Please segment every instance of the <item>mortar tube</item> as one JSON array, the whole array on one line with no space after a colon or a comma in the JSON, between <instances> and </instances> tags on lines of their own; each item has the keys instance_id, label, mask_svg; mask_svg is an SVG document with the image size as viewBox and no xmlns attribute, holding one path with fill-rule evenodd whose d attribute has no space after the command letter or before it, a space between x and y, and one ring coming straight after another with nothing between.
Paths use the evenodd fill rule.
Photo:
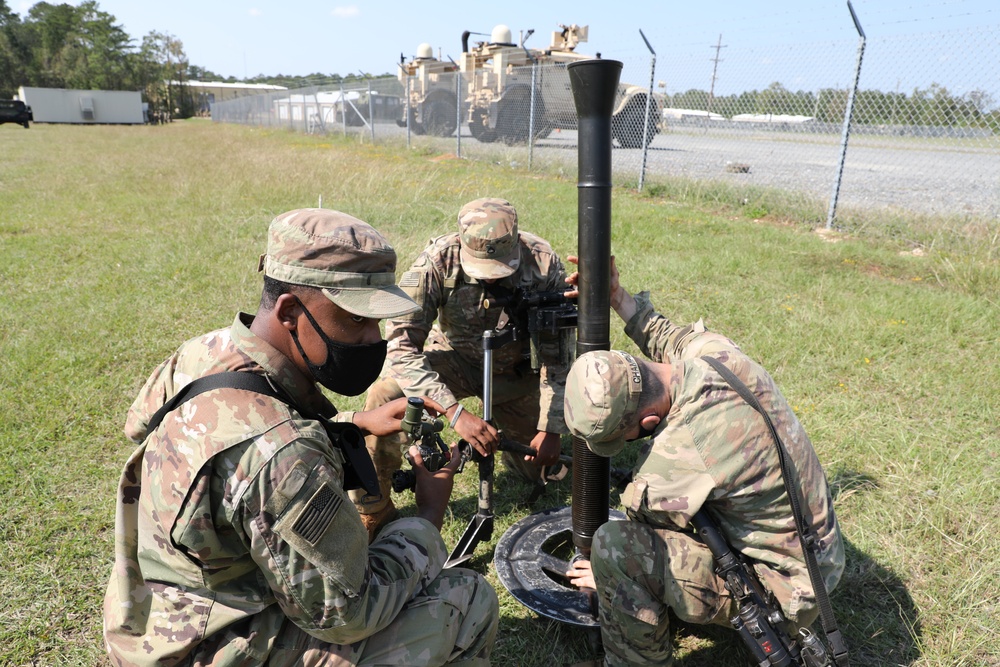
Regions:
<instances>
[{"instance_id":1,"label":"mortar tube","mask_svg":"<svg viewBox=\"0 0 1000 667\"><path fill-rule=\"evenodd\" d=\"M610 267L611 245L611 156L612 144L611 119L622 67L619 61L595 59L575 62L567 66L578 117L578 253L579 259L577 357L590 351L610 349ZM594 533L609 517L610 491L610 459L593 454L582 439L573 437L572 530L574 547L588 559Z\"/></svg>"}]
</instances>

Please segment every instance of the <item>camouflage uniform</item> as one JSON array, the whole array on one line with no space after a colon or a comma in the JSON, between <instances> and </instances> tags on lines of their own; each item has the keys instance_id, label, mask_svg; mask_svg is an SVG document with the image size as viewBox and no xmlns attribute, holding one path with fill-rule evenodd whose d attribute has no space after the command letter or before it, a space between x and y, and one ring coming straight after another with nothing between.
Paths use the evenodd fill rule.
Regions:
<instances>
[{"instance_id":1,"label":"camouflage uniform","mask_svg":"<svg viewBox=\"0 0 1000 667\"><path fill-rule=\"evenodd\" d=\"M139 446L127 462L119 485L116 514L115 561L104 603L104 636L115 665L396 665L487 664L497 625L498 605L495 593L482 576L467 570L442 568L448 552L436 527L421 518L408 518L391 523L373 545L343 488L344 458L318 422L306 419L285 403L265 395L223 388L198 395L170 413L153 433L146 433L151 414L195 378L225 371L242 371L263 375L305 410L349 420L352 413L336 414L336 409L292 361L250 330L253 316L240 313L231 327L187 341L151 375L130 409L125 432ZM348 298L371 298L360 290Z\"/></svg>"},{"instance_id":2,"label":"camouflage uniform","mask_svg":"<svg viewBox=\"0 0 1000 667\"><path fill-rule=\"evenodd\" d=\"M497 327L501 308L485 309L483 303L491 296L482 282L468 275L469 262L476 260L465 255L483 230L475 228L472 233L456 232L433 239L401 279L398 285L421 307L416 313L387 321L388 356L381 380L370 388L365 409L371 409L400 396L428 396L448 409L461 398L483 395L483 331ZM543 339L543 362L538 376L531 371L526 340L509 343L493 352L493 417L509 438L528 445L538 431L564 433L562 406L567 367L559 361L558 339ZM564 267L548 242L515 226L509 253L516 258L491 289L522 289L536 291L562 291L566 288ZM359 495L352 494L362 512L373 515L387 504L390 474L401 465L401 446L405 441L402 435L367 439L368 447L379 473L383 494L382 502L362 504ZM540 467L504 452L504 463L525 478L539 479Z\"/></svg>"},{"instance_id":3,"label":"camouflage uniform","mask_svg":"<svg viewBox=\"0 0 1000 667\"><path fill-rule=\"evenodd\" d=\"M814 528L821 544L818 562L828 590L835 588L844 569L844 550L826 478L806 433L768 373L723 336L706 332L701 321L681 328L655 312L645 292L637 296L637 311L627 324L625 331L649 358L671 366L670 411L640 451L633 480L621 497L631 521L609 522L596 531L590 556L600 599L600 615L607 665L669 665L671 654L667 608L686 622L727 624L736 606L715 572L712 554L688 527L691 517L702 507L711 508L713 516L733 548L751 558L763 583L773 592L793 625L811 625L818 611L781 474L776 447L762 418L699 356L710 355L725 363L755 394L770 415L796 469L807 524ZM593 436L596 453L611 454L588 429L601 429L601 420L636 423L635 412L623 414L627 393L621 390L632 378L624 353L588 353L570 371L566 394L566 423L582 437ZM618 397L618 415L607 412L614 400L606 398L613 387ZM614 450L624 429L605 431Z\"/></svg>"}]
</instances>

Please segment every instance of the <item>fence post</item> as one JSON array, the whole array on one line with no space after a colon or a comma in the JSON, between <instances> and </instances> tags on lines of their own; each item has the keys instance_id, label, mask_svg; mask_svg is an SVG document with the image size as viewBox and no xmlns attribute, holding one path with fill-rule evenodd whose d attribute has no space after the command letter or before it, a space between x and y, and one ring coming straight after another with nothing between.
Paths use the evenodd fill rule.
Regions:
<instances>
[{"instance_id":1,"label":"fence post","mask_svg":"<svg viewBox=\"0 0 1000 667\"><path fill-rule=\"evenodd\" d=\"M323 118L323 110L318 98L318 90L313 92L313 94L316 111L317 124L321 133L325 135L326 131L325 122Z\"/></svg>"},{"instance_id":2,"label":"fence post","mask_svg":"<svg viewBox=\"0 0 1000 667\"><path fill-rule=\"evenodd\" d=\"M655 51L652 47L641 29L640 28L639 32L651 54L650 71L650 81L646 103L643 133L641 139L643 146L642 161L639 178L638 191L641 192L644 186L644 180L647 164L648 144L646 140L649 131L650 115L653 99L656 59Z\"/></svg>"},{"instance_id":3,"label":"fence post","mask_svg":"<svg viewBox=\"0 0 1000 667\"><path fill-rule=\"evenodd\" d=\"M373 144L375 143L374 116L374 109L371 85L371 79L367 77L366 73L368 94L369 124L371 140Z\"/></svg>"},{"instance_id":4,"label":"fence post","mask_svg":"<svg viewBox=\"0 0 1000 667\"><path fill-rule=\"evenodd\" d=\"M347 103L344 88L341 82L340 89L341 115L342 117L342 128L344 137L348 136L347 135L347 123L346 118L347 110Z\"/></svg>"},{"instance_id":5,"label":"fence post","mask_svg":"<svg viewBox=\"0 0 1000 667\"><path fill-rule=\"evenodd\" d=\"M529 115L528 170L531 171L533 162L533 151L535 132L536 90L537 71L538 63L532 58L531 92L530 96Z\"/></svg>"},{"instance_id":6,"label":"fence post","mask_svg":"<svg viewBox=\"0 0 1000 667\"><path fill-rule=\"evenodd\" d=\"M849 92L843 124L839 160L825 228L831 230L835 216L846 153L855 96L858 87L866 39L866 36L850 1L848 0L847 5L859 36L858 52L853 85Z\"/></svg>"},{"instance_id":7,"label":"fence post","mask_svg":"<svg viewBox=\"0 0 1000 667\"><path fill-rule=\"evenodd\" d=\"M462 94L461 90L462 86L462 74L460 69L456 69L456 156L461 159L462 113Z\"/></svg>"},{"instance_id":8,"label":"fence post","mask_svg":"<svg viewBox=\"0 0 1000 667\"><path fill-rule=\"evenodd\" d=\"M411 149L411 119L412 111L410 106L411 96L411 83L412 77L407 74L406 81L406 99L404 111L406 122L406 144L408 149Z\"/></svg>"}]
</instances>

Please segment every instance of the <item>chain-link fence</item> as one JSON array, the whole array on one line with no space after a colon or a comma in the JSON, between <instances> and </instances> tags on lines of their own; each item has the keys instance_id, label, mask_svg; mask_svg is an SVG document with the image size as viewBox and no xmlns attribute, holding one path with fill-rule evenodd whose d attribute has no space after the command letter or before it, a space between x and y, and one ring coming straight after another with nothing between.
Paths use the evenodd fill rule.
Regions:
<instances>
[{"instance_id":1,"label":"chain-link fence","mask_svg":"<svg viewBox=\"0 0 1000 667\"><path fill-rule=\"evenodd\" d=\"M716 49L665 58L654 53L657 44L638 40L637 49L620 57L623 67L613 118L613 172L617 183L639 186L669 177L724 183L733 188L773 188L810 197L824 210L834 202L861 211L885 208L927 214L1000 219L1000 116L997 79L993 71L1000 59L1000 26L904 37L735 49L719 42ZM508 44L492 49L480 45L463 54L461 64L426 56L401 65L399 80L376 79L349 86L298 90L214 104L211 116L218 121L285 127L299 131L353 133L368 139L427 144L458 155L529 168L576 173L576 114L566 66L579 55L559 55L559 49L530 51Z\"/></svg>"}]
</instances>

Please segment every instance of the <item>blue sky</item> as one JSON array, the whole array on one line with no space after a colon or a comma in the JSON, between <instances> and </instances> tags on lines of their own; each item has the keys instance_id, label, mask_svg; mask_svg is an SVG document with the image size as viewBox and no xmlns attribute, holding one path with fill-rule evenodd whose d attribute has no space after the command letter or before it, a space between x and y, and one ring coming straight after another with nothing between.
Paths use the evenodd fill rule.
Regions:
<instances>
[{"instance_id":1,"label":"blue sky","mask_svg":"<svg viewBox=\"0 0 1000 667\"><path fill-rule=\"evenodd\" d=\"M512 0L470 2L449 0L371 2L363 0L285 0L170 0L162 3L145 0L98 0L99 8L115 16L118 22L136 41L152 30L172 34L182 41L190 62L218 73L240 78L260 74L305 75L311 73L394 72L401 53L410 57L421 42L428 42L445 57L459 58L463 30L487 33L498 23L509 25L516 39L520 31L535 30L527 46L547 47L550 32L563 22L590 26L590 40L577 51L627 61L648 59L649 54L638 32L642 29L663 64L690 57L710 71L714 45L722 34L721 58L740 57L749 50L772 48L779 45L837 42L843 45L846 74L836 76L840 85L848 84L858 37L844 0L716 0L712 2L656 0L551 2ZM993 26L992 43L1000 42L1000 3L996 0L852 0L869 42L881 38ZM952 60L957 77L963 54L943 55L937 60ZM33 3L15 0L7 4L24 14ZM674 81L672 88L706 87L705 83ZM807 88L828 84L803 78L798 85ZM887 71L883 85L903 85ZM790 77L776 70L774 81Z\"/></svg>"}]
</instances>

